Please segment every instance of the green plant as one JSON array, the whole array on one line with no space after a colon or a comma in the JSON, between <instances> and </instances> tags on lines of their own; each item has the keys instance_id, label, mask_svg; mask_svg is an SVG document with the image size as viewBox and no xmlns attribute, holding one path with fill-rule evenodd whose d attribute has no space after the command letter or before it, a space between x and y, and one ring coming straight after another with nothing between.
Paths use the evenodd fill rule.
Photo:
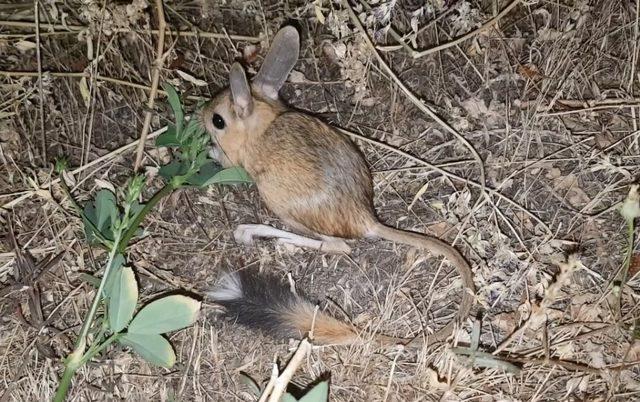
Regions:
<instances>
[{"instance_id":1,"label":"green plant","mask_svg":"<svg viewBox=\"0 0 640 402\"><path fill-rule=\"evenodd\" d=\"M298 399L290 393L285 391L294 374L304 359L311 352L311 344L308 338L304 338L299 343L297 349L281 373L278 366L275 362L272 368L272 374L268 383L262 387L247 374L241 373L241 380L248 386L259 402L327 402L329 395L329 383L327 379L319 382L311 388L302 396Z\"/></svg>"},{"instance_id":2,"label":"green plant","mask_svg":"<svg viewBox=\"0 0 640 402\"><path fill-rule=\"evenodd\" d=\"M160 174L167 182L145 203L138 202L145 187L144 177L138 175L131 178L119 195L102 188L83 208L75 202L64 179L67 162L62 159L56 162L56 170L62 177L62 186L83 221L86 239L90 244L103 246L109 253L101 279L85 275L97 287L97 291L77 338L73 350L64 361L65 368L53 401L63 401L66 397L73 377L79 368L101 353L114 342L129 347L150 363L164 367L171 367L175 361L175 353L163 334L189 326L196 320L200 307L200 301L181 295L171 295L156 299L136 311L138 303L138 287L133 270L125 264L125 252L133 237L140 233L140 223L164 196L179 188L187 186L204 187L213 184L248 183L250 179L245 171L240 168L223 169L207 156L208 135L195 119L186 120L179 96L172 86L165 86L175 120L157 140L156 145L176 148L174 160L160 169Z\"/></svg>"},{"instance_id":3,"label":"green plant","mask_svg":"<svg viewBox=\"0 0 640 402\"><path fill-rule=\"evenodd\" d=\"M280 402L327 402L329 395L329 383L326 379L319 382L312 387L299 399L295 398L291 393L286 393L281 396ZM249 388L251 392L256 398L260 398L264 394L265 390L264 388L259 386L252 378L241 372L241 379L245 385Z\"/></svg>"}]
</instances>

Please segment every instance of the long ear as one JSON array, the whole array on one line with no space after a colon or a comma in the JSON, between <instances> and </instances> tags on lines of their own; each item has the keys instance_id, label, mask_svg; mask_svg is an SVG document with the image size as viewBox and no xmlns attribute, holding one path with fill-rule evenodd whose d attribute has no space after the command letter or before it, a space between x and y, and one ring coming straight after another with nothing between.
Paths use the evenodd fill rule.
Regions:
<instances>
[{"instance_id":1,"label":"long ear","mask_svg":"<svg viewBox=\"0 0 640 402\"><path fill-rule=\"evenodd\" d=\"M248 116L253 111L253 101L250 88L244 70L240 64L236 62L232 66L230 70L230 87L231 95L236 113L241 118Z\"/></svg>"},{"instance_id":2,"label":"long ear","mask_svg":"<svg viewBox=\"0 0 640 402\"><path fill-rule=\"evenodd\" d=\"M254 85L266 96L274 100L278 98L278 93L298 59L299 55L299 36L297 30L292 26L285 26L275 35L270 49L266 57L260 70L254 79Z\"/></svg>"}]
</instances>

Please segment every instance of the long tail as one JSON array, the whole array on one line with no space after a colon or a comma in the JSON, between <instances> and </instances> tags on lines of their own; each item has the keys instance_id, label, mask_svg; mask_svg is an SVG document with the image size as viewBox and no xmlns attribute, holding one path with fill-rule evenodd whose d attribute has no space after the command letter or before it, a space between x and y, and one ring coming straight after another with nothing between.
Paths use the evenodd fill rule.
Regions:
<instances>
[{"instance_id":1,"label":"long tail","mask_svg":"<svg viewBox=\"0 0 640 402\"><path fill-rule=\"evenodd\" d=\"M373 228L372 232L376 236L387 240L405 244L411 246L429 251L433 253L444 257L456 267L464 285L468 290L463 291L462 297L458 311L454 319L445 326L429 337L436 340L443 340L449 336L453 330L455 324L469 315L473 302L473 295L475 291L473 279L473 274L470 265L457 249L443 241L434 237L424 234L401 230L386 226L378 222Z\"/></svg>"},{"instance_id":2,"label":"long tail","mask_svg":"<svg viewBox=\"0 0 640 402\"><path fill-rule=\"evenodd\" d=\"M313 327L313 341L318 344L328 344L339 345L361 343L367 338L353 326L337 319L324 312L315 310L315 304L300 293L294 293L277 278L273 276L246 271L225 274L214 289L207 293L213 300L224 307L226 311L225 315L239 324L252 328L261 330L271 336L286 338L298 338L308 335ZM384 344L405 343L403 340L382 335L373 335L374 340Z\"/></svg>"}]
</instances>

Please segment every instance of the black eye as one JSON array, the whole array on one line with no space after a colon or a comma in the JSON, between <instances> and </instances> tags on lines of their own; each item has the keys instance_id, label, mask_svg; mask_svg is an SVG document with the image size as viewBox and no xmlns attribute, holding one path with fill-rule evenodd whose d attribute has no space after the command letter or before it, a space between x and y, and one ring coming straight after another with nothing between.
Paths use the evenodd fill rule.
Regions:
<instances>
[{"instance_id":1,"label":"black eye","mask_svg":"<svg viewBox=\"0 0 640 402\"><path fill-rule=\"evenodd\" d=\"M212 118L212 122L215 128L221 130L225 128L225 122L221 115L217 114L214 114Z\"/></svg>"}]
</instances>

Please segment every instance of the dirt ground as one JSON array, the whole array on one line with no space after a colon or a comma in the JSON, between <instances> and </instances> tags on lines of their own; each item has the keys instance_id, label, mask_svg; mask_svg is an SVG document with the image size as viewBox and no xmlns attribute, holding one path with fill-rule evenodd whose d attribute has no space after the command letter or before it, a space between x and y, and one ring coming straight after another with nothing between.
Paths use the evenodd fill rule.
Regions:
<instances>
[{"instance_id":1,"label":"dirt ground","mask_svg":"<svg viewBox=\"0 0 640 402\"><path fill-rule=\"evenodd\" d=\"M632 245L630 271L618 305L615 289L629 249L626 224L616 209L637 179L639 160L639 1L626 0L527 1L403 0L350 1L376 48L366 41L343 1L164 1L168 28L160 82L171 82L186 98L189 111L225 86L230 63L238 59L254 74L274 33L285 23L292 23L301 31L301 57L281 95L291 106L311 112L351 133L369 162L374 175L376 208L383 223L431 234L456 245L473 265L476 291L473 313L446 342L412 349L380 348L373 345L315 347L293 379L301 389L319 378L331 378L331 401L616 401L640 399L640 342L637 327L640 316L640 256ZM156 52L156 5L143 0L103 2L43 1L36 17L33 3L11 1L0 5L0 233L7 240L0 244L0 401L40 401L52 399L62 367L95 292L80 274L100 270L106 254L87 245L81 223L55 181L52 165L57 156L66 155L75 172L73 194L80 202L108 183L120 187L132 173L135 141L140 137ZM251 185L177 191L144 221L145 236L128 251L144 299L178 288L202 295L224 271L255 267L286 279L287 273L329 312L362 328L405 336L424 334L446 323L461 291L453 269L430 255L385 241L352 241L352 255L331 255L285 247L267 240L250 247L234 243L232 232L239 223L280 223L265 208ZM219 308L206 301L196 325L170 335L178 359L173 369L154 368L123 348L114 348L79 371L68 400L174 400L255 401L239 375L243 372L260 382L268 380L274 358L284 365L297 344L240 328L220 318ZM510 361L521 369L516 373L472 363L453 348L470 346L475 327L480 329L479 351L493 353L490 363ZM170 157L148 140L144 162L151 192L162 184L156 169ZM158 95L151 129L162 128L171 116L164 97ZM33 261L34 272L19 271L10 234Z\"/></svg>"}]
</instances>

